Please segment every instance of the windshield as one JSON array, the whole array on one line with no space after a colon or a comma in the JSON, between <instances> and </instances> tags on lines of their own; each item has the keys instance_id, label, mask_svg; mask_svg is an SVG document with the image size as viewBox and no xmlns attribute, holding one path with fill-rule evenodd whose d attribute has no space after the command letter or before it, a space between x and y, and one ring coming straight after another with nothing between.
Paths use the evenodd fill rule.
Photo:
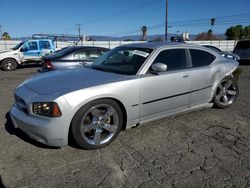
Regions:
<instances>
[{"instance_id":1,"label":"windshield","mask_svg":"<svg viewBox=\"0 0 250 188\"><path fill-rule=\"evenodd\" d=\"M59 58L64 56L70 53L76 49L73 47L67 47L65 48L60 49L62 50L55 51L55 52L50 54L45 57L49 58L47 57L52 58Z\"/></svg>"},{"instance_id":2,"label":"windshield","mask_svg":"<svg viewBox=\"0 0 250 188\"><path fill-rule=\"evenodd\" d=\"M26 41L23 41L21 42L11 49L15 50L19 49L25 42Z\"/></svg>"},{"instance_id":3,"label":"windshield","mask_svg":"<svg viewBox=\"0 0 250 188\"><path fill-rule=\"evenodd\" d=\"M90 66L91 68L103 71L110 72L127 75L135 75L143 64L152 51L152 49L143 48L129 47L118 47L108 52L99 58Z\"/></svg>"}]
</instances>

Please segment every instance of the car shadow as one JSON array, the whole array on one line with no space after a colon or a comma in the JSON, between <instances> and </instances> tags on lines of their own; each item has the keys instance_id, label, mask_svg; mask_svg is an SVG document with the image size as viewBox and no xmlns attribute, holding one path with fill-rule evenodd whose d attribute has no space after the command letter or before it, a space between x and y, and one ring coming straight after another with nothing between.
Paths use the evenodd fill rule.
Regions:
<instances>
[{"instance_id":1,"label":"car shadow","mask_svg":"<svg viewBox=\"0 0 250 188\"><path fill-rule=\"evenodd\" d=\"M24 133L24 132L17 128L15 128L10 116L9 112L5 115L6 121L5 125L4 125L6 130L10 135L14 135L26 142L31 144L40 148L47 149L59 149L59 147L55 147L49 146L46 145L36 141L32 139Z\"/></svg>"},{"instance_id":2,"label":"car shadow","mask_svg":"<svg viewBox=\"0 0 250 188\"><path fill-rule=\"evenodd\" d=\"M1 174L0 177L0 186L1 188L5 188L7 187L3 184Z\"/></svg>"},{"instance_id":3,"label":"car shadow","mask_svg":"<svg viewBox=\"0 0 250 188\"><path fill-rule=\"evenodd\" d=\"M42 64L40 63L30 63L32 64L27 64L19 65L18 68L19 69L34 68L38 68L42 66Z\"/></svg>"},{"instance_id":4,"label":"car shadow","mask_svg":"<svg viewBox=\"0 0 250 188\"><path fill-rule=\"evenodd\" d=\"M250 60L240 60L239 64L242 65L250 65Z\"/></svg>"}]
</instances>

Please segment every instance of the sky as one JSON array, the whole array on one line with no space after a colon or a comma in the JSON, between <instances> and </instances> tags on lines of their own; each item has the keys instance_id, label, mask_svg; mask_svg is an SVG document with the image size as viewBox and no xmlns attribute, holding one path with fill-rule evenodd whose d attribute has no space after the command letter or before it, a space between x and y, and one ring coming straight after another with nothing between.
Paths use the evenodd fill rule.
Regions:
<instances>
[{"instance_id":1,"label":"sky","mask_svg":"<svg viewBox=\"0 0 250 188\"><path fill-rule=\"evenodd\" d=\"M116 36L132 35L140 33L140 29L143 25L148 26L148 35L161 34L165 32L164 24L165 20L165 4L166 0L128 0L124 1L120 0L0 0L0 22L3 32L7 31L11 37L19 37L32 36L33 33L77 34L78 33L76 24L81 24L81 34L89 35ZM250 25L250 0L168 0L168 20L169 24L168 33L181 33L186 31L193 35L204 31L208 31L211 27L210 22L210 18L216 18L213 29L214 33L225 33L225 30L232 25L242 24L243 25Z\"/></svg>"}]
</instances>

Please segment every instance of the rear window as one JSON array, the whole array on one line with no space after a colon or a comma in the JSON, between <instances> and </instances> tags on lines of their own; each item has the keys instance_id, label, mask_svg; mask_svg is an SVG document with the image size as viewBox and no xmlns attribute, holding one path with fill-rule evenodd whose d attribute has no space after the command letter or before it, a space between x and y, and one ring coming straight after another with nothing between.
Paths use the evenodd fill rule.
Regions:
<instances>
[{"instance_id":1,"label":"rear window","mask_svg":"<svg viewBox=\"0 0 250 188\"><path fill-rule=\"evenodd\" d=\"M239 41L236 46L235 48L238 49L250 49L250 41Z\"/></svg>"},{"instance_id":2,"label":"rear window","mask_svg":"<svg viewBox=\"0 0 250 188\"><path fill-rule=\"evenodd\" d=\"M61 50L60 50L48 55L48 56L45 57L49 58L59 58L64 56L70 53L76 49L73 47L68 47L66 48L65 48Z\"/></svg>"},{"instance_id":3,"label":"rear window","mask_svg":"<svg viewBox=\"0 0 250 188\"><path fill-rule=\"evenodd\" d=\"M192 63L193 67L201 67L210 65L215 59L215 56L213 55L208 52L202 50L190 49L191 59L192 57Z\"/></svg>"}]
</instances>

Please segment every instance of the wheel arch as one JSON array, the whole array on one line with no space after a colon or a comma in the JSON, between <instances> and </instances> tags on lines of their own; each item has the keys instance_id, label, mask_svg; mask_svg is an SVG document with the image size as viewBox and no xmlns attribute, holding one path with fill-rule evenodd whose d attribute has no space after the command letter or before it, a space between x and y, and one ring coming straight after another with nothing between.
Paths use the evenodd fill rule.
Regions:
<instances>
[{"instance_id":1,"label":"wheel arch","mask_svg":"<svg viewBox=\"0 0 250 188\"><path fill-rule=\"evenodd\" d=\"M3 61L9 59L14 60L16 62L17 66L19 65L19 61L16 59L12 57L7 57L0 60L0 66L2 66Z\"/></svg>"},{"instance_id":2,"label":"wheel arch","mask_svg":"<svg viewBox=\"0 0 250 188\"><path fill-rule=\"evenodd\" d=\"M124 104L118 99L117 98L109 97L103 97L101 98L96 98L92 100L91 100L84 104L79 107L75 112L72 118L71 117L70 125L68 131L68 144L72 139L72 134L71 130L72 122L77 112L85 105L93 101L98 100L107 99L112 100L118 104L121 109L123 117L122 131L126 130L127 120L127 111Z\"/></svg>"}]
</instances>

